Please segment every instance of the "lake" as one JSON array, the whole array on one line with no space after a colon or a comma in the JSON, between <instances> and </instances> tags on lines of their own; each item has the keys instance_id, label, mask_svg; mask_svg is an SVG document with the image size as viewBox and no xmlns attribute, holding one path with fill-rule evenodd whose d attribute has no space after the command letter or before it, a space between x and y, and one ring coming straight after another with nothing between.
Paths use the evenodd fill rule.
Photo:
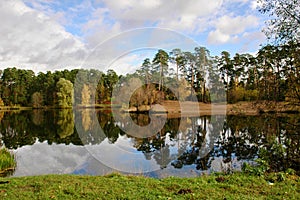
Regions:
<instances>
[{"instance_id":1,"label":"lake","mask_svg":"<svg viewBox=\"0 0 300 200\"><path fill-rule=\"evenodd\" d=\"M77 174L102 175L114 172L119 172L127 174L141 174L147 176L160 178L170 176L190 177L215 172L230 172L241 169L244 162L253 163L259 152L263 152L270 161L272 169L281 169L292 168L299 171L300 139L299 133L300 127L300 114L270 114L247 116L228 116L220 115L193 117L170 118L164 119L156 115L154 120L147 114L130 114L132 121L124 120L116 121L110 110L95 110L91 109L65 110L55 110L35 110L0 112L0 143L13 152L16 158L17 166L12 176L25 176L47 174ZM156 128L150 128L146 135L145 129L141 129L147 137L128 134L126 127L132 127L133 123L141 127L145 127L151 123L158 127L163 126L159 130L151 133Z\"/></svg>"}]
</instances>

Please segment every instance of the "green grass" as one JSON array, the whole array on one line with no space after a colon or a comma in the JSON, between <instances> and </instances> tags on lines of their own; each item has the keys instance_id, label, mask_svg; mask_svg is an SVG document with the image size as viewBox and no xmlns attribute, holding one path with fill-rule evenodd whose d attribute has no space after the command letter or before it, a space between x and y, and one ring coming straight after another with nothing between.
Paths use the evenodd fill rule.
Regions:
<instances>
[{"instance_id":1,"label":"green grass","mask_svg":"<svg viewBox=\"0 0 300 200\"><path fill-rule=\"evenodd\" d=\"M16 162L14 158L14 155L10 153L7 149L3 148L1 148L0 151L0 174L4 173L9 170L13 170L15 168L16 164Z\"/></svg>"},{"instance_id":2,"label":"green grass","mask_svg":"<svg viewBox=\"0 0 300 200\"><path fill-rule=\"evenodd\" d=\"M113 174L105 176L90 176L68 175L53 175L26 177L4 178L0 178L0 199L299 199L300 193L299 177L296 175L285 175L285 179L281 181L276 181L271 184L262 176L256 176L239 173L228 175L216 175L204 176L197 178L176 178L172 177L163 179L157 179L134 176L126 176L117 174Z\"/></svg>"}]
</instances>

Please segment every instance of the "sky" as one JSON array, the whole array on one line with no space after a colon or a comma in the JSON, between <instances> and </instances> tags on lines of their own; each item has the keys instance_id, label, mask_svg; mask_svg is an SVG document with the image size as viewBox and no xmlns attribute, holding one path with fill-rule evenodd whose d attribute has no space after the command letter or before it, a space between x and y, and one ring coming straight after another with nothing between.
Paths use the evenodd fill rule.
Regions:
<instances>
[{"instance_id":1,"label":"sky","mask_svg":"<svg viewBox=\"0 0 300 200\"><path fill-rule=\"evenodd\" d=\"M57 0L0 0L0 17L1 21L0 32L0 69L11 67L17 67L25 69L31 69L37 72L41 72L77 68L96 68L103 71L112 68L119 74L131 73L137 69L146 57L152 58L159 48L170 52L174 48L192 51L195 46L203 46L210 50L212 56L220 55L223 50L230 52L232 56L236 53L248 53L255 54L262 44L266 43L266 38L261 30L265 25L266 17L258 12L256 0L175 0L171 1L157 0L67 0L63 1Z\"/></svg>"}]
</instances>

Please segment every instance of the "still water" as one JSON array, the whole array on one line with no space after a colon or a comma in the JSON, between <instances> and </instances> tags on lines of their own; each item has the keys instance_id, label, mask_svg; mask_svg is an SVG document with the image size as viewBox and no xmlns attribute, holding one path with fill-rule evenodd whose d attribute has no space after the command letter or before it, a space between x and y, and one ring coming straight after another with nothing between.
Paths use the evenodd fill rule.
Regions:
<instances>
[{"instance_id":1,"label":"still water","mask_svg":"<svg viewBox=\"0 0 300 200\"><path fill-rule=\"evenodd\" d=\"M145 137L136 137L124 130L133 124L143 127L152 122L159 127L164 120L157 116L155 121L146 114L131 114L132 121L115 121L110 110L100 110L82 109L80 110L39 110L0 112L0 143L15 154L17 166L12 176L22 176L46 174L78 174L101 175L116 172L131 174L140 174L153 177L182 176L186 177L223 171L228 172L241 169L243 162L252 162L257 158L259 153L262 149L269 153L268 158L273 169L293 168L299 171L300 135L300 116L294 114L276 115L238 116L210 116L171 118L167 118L161 129Z\"/></svg>"}]
</instances>

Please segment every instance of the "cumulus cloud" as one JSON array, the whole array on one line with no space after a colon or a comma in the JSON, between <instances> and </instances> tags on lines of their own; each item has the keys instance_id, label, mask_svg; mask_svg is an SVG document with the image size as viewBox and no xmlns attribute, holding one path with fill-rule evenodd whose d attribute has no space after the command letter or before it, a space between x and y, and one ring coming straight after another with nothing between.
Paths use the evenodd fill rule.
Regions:
<instances>
[{"instance_id":1,"label":"cumulus cloud","mask_svg":"<svg viewBox=\"0 0 300 200\"><path fill-rule=\"evenodd\" d=\"M145 20L150 20L154 22L166 20L175 20L181 17L188 15L192 15L198 17L210 15L216 12L216 10L221 4L223 0L219 0L208 2L204 0L192 1L194 0L178 1L174 1L171 3L166 3L162 0L149 1L143 0L142 1L138 0L122 1L122 3L118 1L102 0L105 4L111 11L111 16L117 20L124 22L128 21L129 22L137 21L141 21L143 24ZM123 23L127 25L129 24Z\"/></svg>"},{"instance_id":2,"label":"cumulus cloud","mask_svg":"<svg viewBox=\"0 0 300 200\"><path fill-rule=\"evenodd\" d=\"M104 0L99 2L104 3L108 11L105 16L111 25L112 24L117 23L120 27L121 30L125 30L135 28L154 26L173 29L179 31L188 32L192 32L201 28L205 25L205 23L201 24L202 20L201 19L206 17L211 16L216 14L218 9L222 3L222 0L209 1L201 0L195 1L191 0L181 1L174 1L171 3L166 3L161 0L150 1L142 0L117 1ZM104 15L100 14L98 18L101 21Z\"/></svg>"},{"instance_id":3,"label":"cumulus cloud","mask_svg":"<svg viewBox=\"0 0 300 200\"><path fill-rule=\"evenodd\" d=\"M56 174L88 174L103 175L111 173L115 170L106 166L100 162L92 155L87 150L85 146L81 146L60 144L54 144L50 145L45 142L41 143L37 141L35 144L31 145L24 146L15 150L14 154L15 154L17 162L17 166L13 176L31 176L35 175ZM98 148L96 144L94 148Z\"/></svg>"},{"instance_id":4,"label":"cumulus cloud","mask_svg":"<svg viewBox=\"0 0 300 200\"><path fill-rule=\"evenodd\" d=\"M1 1L0 6L0 15L1 19L4 19L0 27L0 33L1 37L0 44L1 47L0 52L0 64L2 68L12 66L26 67L26 65L37 66L42 67L46 70L52 70L45 67L50 66L57 68L61 66L75 65L79 64L77 62L85 56L86 52L84 45L80 40L69 33L60 25L47 16L40 12L33 10L20 1Z\"/></svg>"},{"instance_id":5,"label":"cumulus cloud","mask_svg":"<svg viewBox=\"0 0 300 200\"><path fill-rule=\"evenodd\" d=\"M263 41L266 41L266 37L263 32L246 32L245 34L244 32L243 36L244 42L240 50L240 52L244 53L247 52L253 51L254 48L256 53L259 50L256 47L263 43Z\"/></svg>"},{"instance_id":6,"label":"cumulus cloud","mask_svg":"<svg viewBox=\"0 0 300 200\"><path fill-rule=\"evenodd\" d=\"M258 18L252 15L244 16L231 17L231 16L226 15L221 17L215 22L215 27L216 29L210 32L208 36L208 43L212 44L216 44L230 42L238 41L238 34L244 33L245 31L250 29L250 30L258 26Z\"/></svg>"},{"instance_id":7,"label":"cumulus cloud","mask_svg":"<svg viewBox=\"0 0 300 200\"><path fill-rule=\"evenodd\" d=\"M222 33L230 35L234 34L238 34L244 32L247 28L251 28L257 26L258 22L257 23L257 18L254 16L250 15L248 16L238 16L236 17L224 16L218 19L218 20L216 23L216 28L220 30Z\"/></svg>"},{"instance_id":8,"label":"cumulus cloud","mask_svg":"<svg viewBox=\"0 0 300 200\"><path fill-rule=\"evenodd\" d=\"M82 31L89 47L94 47L112 37L121 33L124 31L137 28L150 27L156 27L167 28L172 30L179 31L184 34L191 34L198 33L205 30L210 26L209 19L218 14L218 10L222 4L222 0L211 1L209 2L203 0L195 1L190 0L184 1L174 1L170 4L160 0L151 1L141 0L118 1L100 0L95 2L95 7L98 7L92 11L90 19L87 23L82 26Z\"/></svg>"},{"instance_id":9,"label":"cumulus cloud","mask_svg":"<svg viewBox=\"0 0 300 200\"><path fill-rule=\"evenodd\" d=\"M217 30L213 31L210 32L208 36L208 41L209 43L214 44L225 43L229 41L230 37L228 34L226 34L222 33L218 28Z\"/></svg>"}]
</instances>

